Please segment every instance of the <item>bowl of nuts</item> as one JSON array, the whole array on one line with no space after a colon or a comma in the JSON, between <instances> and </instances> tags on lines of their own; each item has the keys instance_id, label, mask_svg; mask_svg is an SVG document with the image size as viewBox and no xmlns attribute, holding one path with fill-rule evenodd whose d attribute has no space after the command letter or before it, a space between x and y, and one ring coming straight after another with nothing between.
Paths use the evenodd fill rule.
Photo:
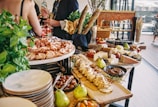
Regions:
<instances>
[{"instance_id":1,"label":"bowl of nuts","mask_svg":"<svg viewBox=\"0 0 158 107\"><path fill-rule=\"evenodd\" d=\"M56 82L55 87L56 89L60 89L63 88L63 91L68 92L68 91L72 91L78 85L78 80L73 75L61 75L57 82ZM68 82L69 81L69 82ZM63 87L64 87L64 88Z\"/></svg>"}]
</instances>

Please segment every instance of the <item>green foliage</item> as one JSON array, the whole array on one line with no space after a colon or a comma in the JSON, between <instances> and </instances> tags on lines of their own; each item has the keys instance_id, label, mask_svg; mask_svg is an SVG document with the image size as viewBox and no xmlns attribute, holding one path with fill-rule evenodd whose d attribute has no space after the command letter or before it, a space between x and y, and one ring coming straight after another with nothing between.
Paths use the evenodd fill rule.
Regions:
<instances>
[{"instance_id":1,"label":"green foliage","mask_svg":"<svg viewBox=\"0 0 158 107\"><path fill-rule=\"evenodd\" d=\"M77 10L73 12L68 16L68 20L72 21L76 21L75 20L80 18L81 14L79 11L80 10Z\"/></svg>"},{"instance_id":2,"label":"green foliage","mask_svg":"<svg viewBox=\"0 0 158 107\"><path fill-rule=\"evenodd\" d=\"M29 36L28 30L32 29L31 28L28 24L26 20L23 20L21 17L19 23L17 23L14 21L15 17L12 14L5 10L3 10L3 11L0 15L0 51L0 82L4 81L5 78L9 75L15 72L18 72L24 70L29 69L29 65L28 60L26 57L27 49L26 41L26 37Z\"/></svg>"},{"instance_id":3,"label":"green foliage","mask_svg":"<svg viewBox=\"0 0 158 107\"><path fill-rule=\"evenodd\" d=\"M69 15L68 20L72 21L76 21L75 20L80 18L81 14L79 11L80 10L77 10L73 12ZM83 25L84 29L89 20L91 16L91 14L89 13L88 14L87 12L86 17Z\"/></svg>"}]
</instances>

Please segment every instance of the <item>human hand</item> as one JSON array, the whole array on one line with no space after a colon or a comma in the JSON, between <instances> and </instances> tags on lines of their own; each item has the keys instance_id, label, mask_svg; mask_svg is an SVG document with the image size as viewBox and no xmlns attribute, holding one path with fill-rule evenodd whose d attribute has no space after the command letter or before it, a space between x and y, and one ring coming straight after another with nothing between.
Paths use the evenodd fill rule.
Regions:
<instances>
[{"instance_id":1,"label":"human hand","mask_svg":"<svg viewBox=\"0 0 158 107\"><path fill-rule=\"evenodd\" d=\"M56 20L52 19L46 19L48 20L44 20L44 23L49 25L53 27L57 27L60 26L60 22Z\"/></svg>"}]
</instances>

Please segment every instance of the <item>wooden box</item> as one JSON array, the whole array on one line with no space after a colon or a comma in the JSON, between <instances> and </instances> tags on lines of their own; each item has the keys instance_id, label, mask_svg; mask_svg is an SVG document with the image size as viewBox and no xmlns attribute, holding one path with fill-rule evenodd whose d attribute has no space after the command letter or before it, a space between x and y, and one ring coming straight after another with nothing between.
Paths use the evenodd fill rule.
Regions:
<instances>
[{"instance_id":1,"label":"wooden box","mask_svg":"<svg viewBox=\"0 0 158 107\"><path fill-rule=\"evenodd\" d=\"M112 29L108 27L107 28L105 27L98 27L97 32L97 37L100 38L109 38L110 36L111 31Z\"/></svg>"}]
</instances>

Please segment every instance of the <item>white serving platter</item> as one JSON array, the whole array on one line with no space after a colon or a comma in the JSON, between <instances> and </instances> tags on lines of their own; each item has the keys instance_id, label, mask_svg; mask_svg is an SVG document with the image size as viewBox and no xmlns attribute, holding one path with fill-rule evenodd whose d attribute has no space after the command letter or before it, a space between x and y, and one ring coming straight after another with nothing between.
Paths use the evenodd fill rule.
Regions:
<instances>
[{"instance_id":1,"label":"white serving platter","mask_svg":"<svg viewBox=\"0 0 158 107\"><path fill-rule=\"evenodd\" d=\"M29 61L29 65L34 65L45 64L59 61L63 60L70 57L71 56L75 53L75 46L70 53L65 54L61 56L48 59L40 60L35 60Z\"/></svg>"}]
</instances>

